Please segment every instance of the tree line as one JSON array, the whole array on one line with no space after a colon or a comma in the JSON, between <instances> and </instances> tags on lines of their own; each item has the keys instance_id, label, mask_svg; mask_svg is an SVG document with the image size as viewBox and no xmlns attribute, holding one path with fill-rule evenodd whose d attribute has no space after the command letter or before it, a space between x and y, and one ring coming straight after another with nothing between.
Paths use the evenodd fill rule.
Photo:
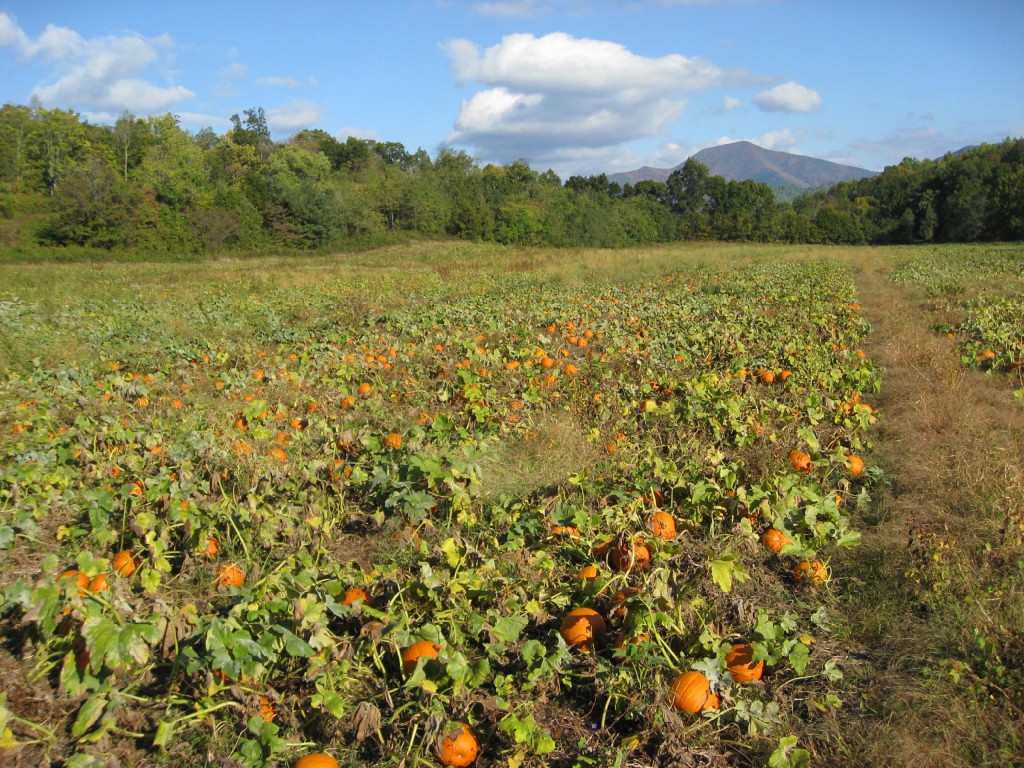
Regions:
<instances>
[{"instance_id":1,"label":"tree line","mask_svg":"<svg viewBox=\"0 0 1024 768\"><path fill-rule=\"evenodd\" d=\"M537 172L523 159L506 166L481 164L463 151L442 148L433 158L422 149L410 153L401 143L335 137L320 129L304 130L282 142L272 141L263 109L253 108L231 118L232 127L220 136L208 128L190 134L172 114L140 118L126 112L112 125L92 125L71 111L6 104L0 111L0 217L24 227L0 227L0 247L13 247L28 239L41 246L80 246L95 249L199 254L271 248L318 249L379 240L399 232L536 246L620 247L688 240L866 244L1024 239L1024 139L982 146L935 160L907 160L875 177L846 183L780 203L769 186L753 181L726 181L691 158L664 182L646 181L621 186L602 175L561 179L552 171Z\"/></svg>"}]
</instances>

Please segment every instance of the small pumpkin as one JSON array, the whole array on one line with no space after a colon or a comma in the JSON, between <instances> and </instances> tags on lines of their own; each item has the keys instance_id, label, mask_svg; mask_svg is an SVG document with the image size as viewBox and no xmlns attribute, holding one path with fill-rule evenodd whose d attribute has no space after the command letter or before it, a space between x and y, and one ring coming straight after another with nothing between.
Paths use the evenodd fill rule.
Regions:
<instances>
[{"instance_id":1,"label":"small pumpkin","mask_svg":"<svg viewBox=\"0 0 1024 768\"><path fill-rule=\"evenodd\" d=\"M588 653L594 650L595 642L605 635L607 628L604 619L594 609L582 607L570 611L563 620L561 627L561 634L570 648L574 648Z\"/></svg>"},{"instance_id":2,"label":"small pumpkin","mask_svg":"<svg viewBox=\"0 0 1024 768\"><path fill-rule=\"evenodd\" d=\"M74 579L78 589L78 595L84 596L89 587L90 579L86 574L76 569L71 569L64 572L58 576L58 582L68 579Z\"/></svg>"},{"instance_id":3,"label":"small pumpkin","mask_svg":"<svg viewBox=\"0 0 1024 768\"><path fill-rule=\"evenodd\" d=\"M588 581L596 579L599 575L599 571L595 565L591 564L582 567L578 573L579 578L584 581Z\"/></svg>"},{"instance_id":4,"label":"small pumpkin","mask_svg":"<svg viewBox=\"0 0 1024 768\"><path fill-rule=\"evenodd\" d=\"M407 674L411 674L415 669L418 661L421 657L425 657L429 659L437 659L441 646L431 641L423 640L414 643L402 650L401 656L403 671Z\"/></svg>"},{"instance_id":5,"label":"small pumpkin","mask_svg":"<svg viewBox=\"0 0 1024 768\"><path fill-rule=\"evenodd\" d=\"M634 587L626 587L613 595L611 602L610 615L614 618L620 619L625 617L629 609L627 602L641 593L641 589Z\"/></svg>"},{"instance_id":6,"label":"small pumpkin","mask_svg":"<svg viewBox=\"0 0 1024 768\"><path fill-rule=\"evenodd\" d=\"M758 370L757 374L759 379L764 383L769 384L773 383L776 377L774 372L768 369L763 368Z\"/></svg>"},{"instance_id":7,"label":"small pumpkin","mask_svg":"<svg viewBox=\"0 0 1024 768\"><path fill-rule=\"evenodd\" d=\"M675 521L672 515L662 510L656 510L650 517L650 526L654 536L661 538L667 541L677 538L677 531Z\"/></svg>"},{"instance_id":8,"label":"small pumpkin","mask_svg":"<svg viewBox=\"0 0 1024 768\"><path fill-rule=\"evenodd\" d=\"M735 682L744 683L756 681L761 679L764 671L764 660L753 661L754 648L748 644L734 644L726 657L726 665Z\"/></svg>"},{"instance_id":9,"label":"small pumpkin","mask_svg":"<svg viewBox=\"0 0 1024 768\"><path fill-rule=\"evenodd\" d=\"M216 579L219 586L227 588L234 587L240 587L244 584L245 578L245 572L237 565L233 563L225 563L217 569Z\"/></svg>"},{"instance_id":10,"label":"small pumpkin","mask_svg":"<svg viewBox=\"0 0 1024 768\"><path fill-rule=\"evenodd\" d=\"M795 471L805 474L809 473L813 467L811 457L806 452L796 449L790 451L789 458L791 465Z\"/></svg>"},{"instance_id":11,"label":"small pumpkin","mask_svg":"<svg viewBox=\"0 0 1024 768\"><path fill-rule=\"evenodd\" d=\"M856 478L859 477L863 474L865 465L863 459L855 455L851 454L847 457L848 465L851 475Z\"/></svg>"},{"instance_id":12,"label":"small pumpkin","mask_svg":"<svg viewBox=\"0 0 1024 768\"><path fill-rule=\"evenodd\" d=\"M700 671L692 670L678 675L673 681L670 686L671 703L674 708L692 714L697 714L707 710L718 709L720 702L718 695L711 690L710 681Z\"/></svg>"},{"instance_id":13,"label":"small pumpkin","mask_svg":"<svg viewBox=\"0 0 1024 768\"><path fill-rule=\"evenodd\" d=\"M479 747L477 739L468 725L460 722L453 722L450 726L438 739L436 745L436 751L438 758L443 765L464 768L472 764L478 755Z\"/></svg>"},{"instance_id":14,"label":"small pumpkin","mask_svg":"<svg viewBox=\"0 0 1024 768\"><path fill-rule=\"evenodd\" d=\"M126 549L115 554L112 559L114 570L122 576L129 577L133 575L137 569L137 565L134 557L131 551Z\"/></svg>"},{"instance_id":15,"label":"small pumpkin","mask_svg":"<svg viewBox=\"0 0 1024 768\"><path fill-rule=\"evenodd\" d=\"M342 602L343 605L351 605L357 601L362 601L362 603L368 606L373 607L375 603L372 597L362 588L357 586L350 589L345 593Z\"/></svg>"},{"instance_id":16,"label":"small pumpkin","mask_svg":"<svg viewBox=\"0 0 1024 768\"><path fill-rule=\"evenodd\" d=\"M331 756L325 753L314 753L316 754L306 755L295 763L294 768L339 768L339 763Z\"/></svg>"},{"instance_id":17,"label":"small pumpkin","mask_svg":"<svg viewBox=\"0 0 1024 768\"><path fill-rule=\"evenodd\" d=\"M785 547L792 543L791 539L781 531L775 528L770 528L762 535L761 540L762 544L770 551L774 553L778 553Z\"/></svg>"},{"instance_id":18,"label":"small pumpkin","mask_svg":"<svg viewBox=\"0 0 1024 768\"><path fill-rule=\"evenodd\" d=\"M100 573L90 579L88 586L89 593L98 594L107 591L110 586L106 584L108 573Z\"/></svg>"},{"instance_id":19,"label":"small pumpkin","mask_svg":"<svg viewBox=\"0 0 1024 768\"><path fill-rule=\"evenodd\" d=\"M827 568L820 560L814 559L810 559L799 562L792 572L797 582L808 582L814 585L823 585L829 580L829 576Z\"/></svg>"},{"instance_id":20,"label":"small pumpkin","mask_svg":"<svg viewBox=\"0 0 1024 768\"><path fill-rule=\"evenodd\" d=\"M384 443L385 447L392 450L401 450L403 443L401 434L396 432L392 432L385 438Z\"/></svg>"},{"instance_id":21,"label":"small pumpkin","mask_svg":"<svg viewBox=\"0 0 1024 768\"><path fill-rule=\"evenodd\" d=\"M623 544L613 549L611 553L612 565L618 570L625 572L642 572L649 567L651 560L651 552L640 537L636 537L631 544Z\"/></svg>"},{"instance_id":22,"label":"small pumpkin","mask_svg":"<svg viewBox=\"0 0 1024 768\"><path fill-rule=\"evenodd\" d=\"M220 550L219 540L213 536L208 536L206 540L206 546L203 555L209 559L212 559L216 557Z\"/></svg>"}]
</instances>

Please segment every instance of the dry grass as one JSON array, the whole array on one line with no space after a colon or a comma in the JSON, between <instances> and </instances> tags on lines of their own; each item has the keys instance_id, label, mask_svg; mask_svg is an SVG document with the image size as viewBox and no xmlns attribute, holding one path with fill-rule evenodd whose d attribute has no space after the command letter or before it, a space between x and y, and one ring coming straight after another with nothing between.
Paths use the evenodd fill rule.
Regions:
<instances>
[{"instance_id":1,"label":"dry grass","mask_svg":"<svg viewBox=\"0 0 1024 768\"><path fill-rule=\"evenodd\" d=\"M1021 524L1024 514L1024 412L1014 404L1005 380L963 370L949 341L927 331L930 318L918 308L918 302L888 282L874 262L860 274L861 302L875 330L866 348L885 372L875 461L888 473L892 484L881 493L862 547L843 566L857 585L846 590L843 619L869 661L857 683L861 697L860 711L835 725L843 732L823 738L832 745L831 764L912 766L924 768L1019 765L1024 751L1021 679L1019 673L1001 671L1000 661L1014 666L1024 638L1024 598L1018 564L1024 555ZM979 637L989 640L993 647L979 647Z\"/></svg>"}]
</instances>

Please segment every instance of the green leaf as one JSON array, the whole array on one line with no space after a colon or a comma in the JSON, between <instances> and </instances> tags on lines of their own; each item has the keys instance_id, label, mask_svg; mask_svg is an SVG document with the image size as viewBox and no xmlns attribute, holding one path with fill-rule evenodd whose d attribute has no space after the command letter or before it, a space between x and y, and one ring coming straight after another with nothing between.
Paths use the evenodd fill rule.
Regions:
<instances>
[{"instance_id":1,"label":"green leaf","mask_svg":"<svg viewBox=\"0 0 1024 768\"><path fill-rule=\"evenodd\" d=\"M96 694L87 699L80 709L75 722L72 727L71 733L73 737L77 739L83 736L98 720L101 716L107 704L107 697L103 694Z\"/></svg>"},{"instance_id":2,"label":"green leaf","mask_svg":"<svg viewBox=\"0 0 1024 768\"><path fill-rule=\"evenodd\" d=\"M723 592L727 593L731 591L732 583L732 576L736 563L730 559L715 559L710 562L711 575L714 582Z\"/></svg>"},{"instance_id":3,"label":"green leaf","mask_svg":"<svg viewBox=\"0 0 1024 768\"><path fill-rule=\"evenodd\" d=\"M494 622L490 631L493 636L501 642L510 643L515 643L518 639L521 633L528 623L528 618L524 616L501 616Z\"/></svg>"}]
</instances>

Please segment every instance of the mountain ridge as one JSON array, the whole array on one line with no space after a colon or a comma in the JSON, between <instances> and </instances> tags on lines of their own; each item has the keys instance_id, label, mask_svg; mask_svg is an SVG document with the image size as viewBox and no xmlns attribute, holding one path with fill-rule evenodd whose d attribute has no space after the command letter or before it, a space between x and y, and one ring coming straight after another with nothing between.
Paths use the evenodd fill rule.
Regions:
<instances>
[{"instance_id":1,"label":"mountain ridge","mask_svg":"<svg viewBox=\"0 0 1024 768\"><path fill-rule=\"evenodd\" d=\"M694 154L692 158L705 165L712 176L721 176L729 180L754 180L775 188L790 188L813 189L830 186L839 182L879 175L876 172L813 157L764 149L746 140L707 148ZM682 167L682 163L672 168L664 169L648 166L607 176L610 182L635 184L641 180L666 181L672 172Z\"/></svg>"}]
</instances>

